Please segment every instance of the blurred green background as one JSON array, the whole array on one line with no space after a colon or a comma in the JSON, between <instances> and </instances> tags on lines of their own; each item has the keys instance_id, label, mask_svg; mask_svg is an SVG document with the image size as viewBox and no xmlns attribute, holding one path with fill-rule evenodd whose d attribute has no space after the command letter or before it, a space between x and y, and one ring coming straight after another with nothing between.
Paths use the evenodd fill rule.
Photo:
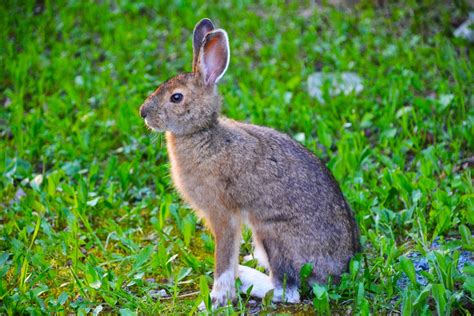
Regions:
<instances>
[{"instance_id":1,"label":"blurred green background","mask_svg":"<svg viewBox=\"0 0 474 316\"><path fill-rule=\"evenodd\" d=\"M473 309L474 267L472 262L474 211L472 168L474 164L474 107L473 44L451 35L474 8L466 1L364 1L348 4L343 1L320 2L225 1L3 1L0 5L0 304L0 314L86 313L155 314L193 313L212 282L213 238L172 188L164 137L147 130L137 112L143 100L163 81L179 73L191 70L191 35L195 23L206 16L230 34L231 64L218 89L224 97L223 114L235 119L265 125L290 134L325 161L334 174L355 213L361 230L364 252L355 258L340 285L325 284L302 290L307 303L291 307L272 304L268 299L257 305L243 294L234 307L225 308L224 313L281 312L379 314L402 312L406 314L467 314ZM360 76L363 86L361 93L333 94L331 82L322 86L323 99L309 97L307 77L316 72L341 74L350 71ZM240 257L251 253L251 233L245 230Z\"/></svg>"}]
</instances>

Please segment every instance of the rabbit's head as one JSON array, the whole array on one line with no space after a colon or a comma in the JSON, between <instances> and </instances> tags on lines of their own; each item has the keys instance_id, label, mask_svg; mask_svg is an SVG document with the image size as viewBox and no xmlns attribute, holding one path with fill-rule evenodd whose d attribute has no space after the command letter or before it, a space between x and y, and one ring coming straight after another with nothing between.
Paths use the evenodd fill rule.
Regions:
<instances>
[{"instance_id":1,"label":"rabbit's head","mask_svg":"<svg viewBox=\"0 0 474 316\"><path fill-rule=\"evenodd\" d=\"M216 123L220 108L220 99L217 93L216 84L224 74L228 66L230 57L227 33L220 29L215 30L212 22L208 19L202 19L195 27L193 35L193 72L178 75L163 83L148 97L140 109L140 113L148 127L158 131L169 131L179 135L190 134L209 127Z\"/></svg>"}]
</instances>

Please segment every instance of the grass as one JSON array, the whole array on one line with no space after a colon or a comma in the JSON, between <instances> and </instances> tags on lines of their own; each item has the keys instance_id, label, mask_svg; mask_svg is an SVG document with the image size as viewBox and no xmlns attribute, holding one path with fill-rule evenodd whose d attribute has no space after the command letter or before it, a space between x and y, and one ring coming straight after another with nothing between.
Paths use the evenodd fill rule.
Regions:
<instances>
[{"instance_id":1,"label":"grass","mask_svg":"<svg viewBox=\"0 0 474 316\"><path fill-rule=\"evenodd\" d=\"M287 313L302 312L371 314L470 314L473 308L474 266L472 262L474 215L473 166L474 146L474 51L471 44L452 37L453 28L465 18L469 9L464 1L442 4L437 1L411 1L374 6L365 2L355 8L292 2L284 3L241 1L213 4L208 1L123 1L79 2L5 1L0 6L0 244L0 314L88 313L153 314L193 313L212 283L213 238L172 188L164 138L147 130L137 112L141 103L163 80L191 68L191 30L201 17L209 17L228 31L231 43L231 65L219 88L225 100L224 113L229 117L275 128L298 138L307 148L319 155L333 172L356 215L361 230L364 252L352 260L349 271L339 285L325 284L306 290L306 297L314 305L282 306L263 299L262 311ZM326 96L323 104L308 96L305 79L315 71L332 72L353 71L363 77L364 89L359 95ZM244 294L237 305L222 312L229 314L252 311ZM250 233L245 231L240 255L251 252ZM427 260L427 271L416 271L415 255ZM467 251L471 259L460 269L460 255ZM167 297L157 298L152 294L165 289Z\"/></svg>"}]
</instances>

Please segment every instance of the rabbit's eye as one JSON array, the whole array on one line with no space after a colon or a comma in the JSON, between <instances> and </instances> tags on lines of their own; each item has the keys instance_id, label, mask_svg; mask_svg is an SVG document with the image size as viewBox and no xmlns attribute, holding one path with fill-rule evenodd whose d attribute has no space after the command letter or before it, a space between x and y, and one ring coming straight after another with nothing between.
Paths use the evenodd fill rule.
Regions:
<instances>
[{"instance_id":1,"label":"rabbit's eye","mask_svg":"<svg viewBox=\"0 0 474 316\"><path fill-rule=\"evenodd\" d=\"M170 101L173 103L178 103L182 101L183 97L184 96L180 93L175 93L171 95Z\"/></svg>"}]
</instances>

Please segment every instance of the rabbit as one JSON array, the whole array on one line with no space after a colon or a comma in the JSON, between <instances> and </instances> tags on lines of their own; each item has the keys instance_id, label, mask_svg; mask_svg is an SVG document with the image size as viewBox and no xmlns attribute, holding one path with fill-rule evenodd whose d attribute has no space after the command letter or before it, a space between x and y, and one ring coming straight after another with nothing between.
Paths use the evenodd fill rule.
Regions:
<instances>
[{"instance_id":1,"label":"rabbit","mask_svg":"<svg viewBox=\"0 0 474 316\"><path fill-rule=\"evenodd\" d=\"M240 278L243 292L250 289L250 295L263 299L268 291L273 290L273 301L278 302L299 303L300 270L304 264L309 263L314 267L309 282L326 283L329 277L336 281L346 270L351 257L360 250L359 230L352 212L332 174L316 156L287 135L270 128L235 121L220 115L222 101L217 90L217 84L229 67L230 51L227 33L221 29L215 29L213 22L206 18L197 23L193 32L193 55L192 72L178 75L162 84L148 97L140 108L140 114L149 128L156 131L166 132L166 141L173 183L184 200L202 217L215 238L215 260L214 281L211 293L213 307L223 306L236 298L235 279ZM269 271L268 275L255 269L239 265L239 247L243 223L251 228L257 260Z\"/></svg>"}]
</instances>

